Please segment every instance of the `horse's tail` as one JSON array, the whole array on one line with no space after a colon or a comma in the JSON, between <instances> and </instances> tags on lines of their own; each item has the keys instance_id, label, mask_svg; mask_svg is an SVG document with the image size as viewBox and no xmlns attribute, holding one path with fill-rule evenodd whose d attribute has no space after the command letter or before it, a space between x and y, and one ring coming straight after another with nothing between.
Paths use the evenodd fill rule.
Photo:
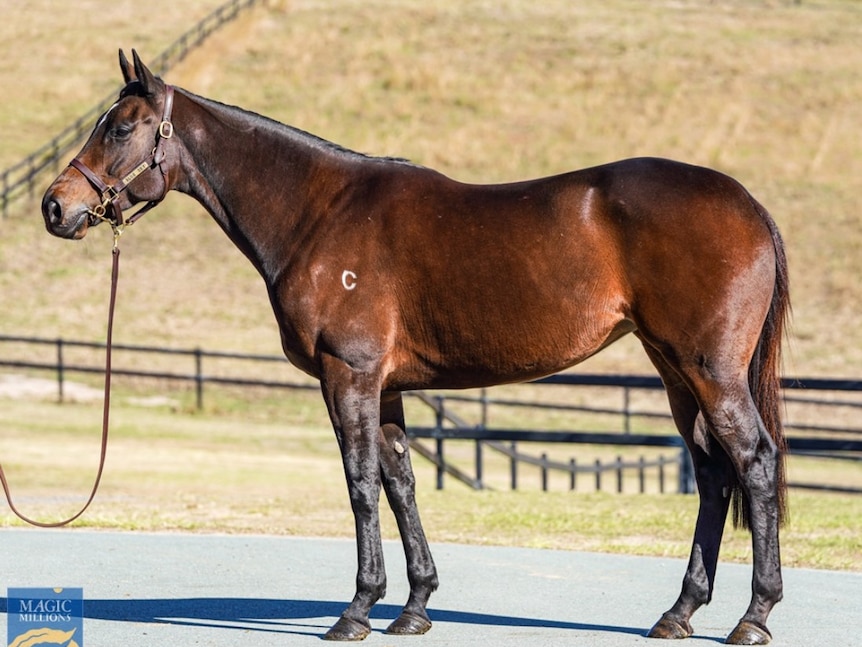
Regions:
<instances>
[{"instance_id":1,"label":"horse's tail","mask_svg":"<svg viewBox=\"0 0 862 647\"><path fill-rule=\"evenodd\" d=\"M787 513L786 494L787 487L785 467L786 443L782 420L782 407L780 391L781 347L790 313L789 280L787 262L783 241L774 221L765 208L752 197L752 203L769 230L773 243L775 258L775 280L771 304L753 357L749 367L749 384L753 398L762 420L779 453L777 489L779 521L784 522ZM740 489L735 488L733 500L733 521L735 526L748 527L749 517L748 504Z\"/></svg>"}]
</instances>

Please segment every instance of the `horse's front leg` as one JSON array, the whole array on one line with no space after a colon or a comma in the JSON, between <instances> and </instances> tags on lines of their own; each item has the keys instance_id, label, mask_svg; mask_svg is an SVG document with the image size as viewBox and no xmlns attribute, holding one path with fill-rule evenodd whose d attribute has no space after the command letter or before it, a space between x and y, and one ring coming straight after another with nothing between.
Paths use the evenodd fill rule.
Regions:
<instances>
[{"instance_id":1,"label":"horse's front leg","mask_svg":"<svg viewBox=\"0 0 862 647\"><path fill-rule=\"evenodd\" d=\"M386 594L386 578L380 531L378 508L381 483L379 462L380 380L376 374L357 372L338 360L331 358L326 362L326 370L321 381L323 392L340 449L356 528L358 563L355 597L340 618L324 636L326 640L355 641L364 639L370 632L369 612L373 605Z\"/></svg>"},{"instance_id":2,"label":"horse's front leg","mask_svg":"<svg viewBox=\"0 0 862 647\"><path fill-rule=\"evenodd\" d=\"M401 614L387 629L387 633L406 635L423 634L431 628L431 622L425 609L431 593L438 587L437 571L421 523L415 498L415 480L409 455L409 442L406 436L401 393L388 393L383 395L381 402L380 452L381 468L384 489L396 519L406 557L408 578L410 585L410 596Z\"/></svg>"}]
</instances>

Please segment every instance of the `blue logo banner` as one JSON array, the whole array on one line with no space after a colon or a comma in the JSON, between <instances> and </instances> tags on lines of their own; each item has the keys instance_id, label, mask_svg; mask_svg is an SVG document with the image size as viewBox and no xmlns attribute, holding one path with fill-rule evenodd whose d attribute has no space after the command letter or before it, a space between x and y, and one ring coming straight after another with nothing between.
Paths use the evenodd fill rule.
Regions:
<instances>
[{"instance_id":1,"label":"blue logo banner","mask_svg":"<svg viewBox=\"0 0 862 647\"><path fill-rule=\"evenodd\" d=\"M7 588L8 647L27 647L39 645L58 645L64 647L83 647L83 588L76 588Z\"/></svg>"}]
</instances>

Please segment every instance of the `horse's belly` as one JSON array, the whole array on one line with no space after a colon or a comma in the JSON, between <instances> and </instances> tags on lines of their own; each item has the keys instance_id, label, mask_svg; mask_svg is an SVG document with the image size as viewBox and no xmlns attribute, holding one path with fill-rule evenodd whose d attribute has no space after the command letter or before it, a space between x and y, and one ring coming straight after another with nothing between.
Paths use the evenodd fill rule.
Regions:
<instances>
[{"instance_id":1,"label":"horse's belly","mask_svg":"<svg viewBox=\"0 0 862 647\"><path fill-rule=\"evenodd\" d=\"M615 312L606 312L589 317L568 318L559 314L555 317L487 318L483 327L466 330L449 330L433 343L422 345L414 349L401 369L392 373L393 382L407 383L407 388L471 388L526 381L552 374L579 363L636 328L632 322Z\"/></svg>"}]
</instances>

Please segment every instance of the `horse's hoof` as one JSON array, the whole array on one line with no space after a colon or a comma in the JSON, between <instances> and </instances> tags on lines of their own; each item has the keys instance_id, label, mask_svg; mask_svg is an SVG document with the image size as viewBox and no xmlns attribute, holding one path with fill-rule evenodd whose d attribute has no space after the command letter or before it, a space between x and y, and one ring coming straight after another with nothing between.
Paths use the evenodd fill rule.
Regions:
<instances>
[{"instance_id":1,"label":"horse's hoof","mask_svg":"<svg viewBox=\"0 0 862 647\"><path fill-rule=\"evenodd\" d=\"M727 644L742 645L764 645L770 642L772 637L769 631L764 627L751 622L743 620L737 626L729 636L726 641Z\"/></svg>"},{"instance_id":2,"label":"horse's hoof","mask_svg":"<svg viewBox=\"0 0 862 647\"><path fill-rule=\"evenodd\" d=\"M680 621L665 614L660 619L651 629L646 636L651 638L670 639L682 639L691 636L693 632L691 625L686 621Z\"/></svg>"},{"instance_id":3,"label":"horse's hoof","mask_svg":"<svg viewBox=\"0 0 862 647\"><path fill-rule=\"evenodd\" d=\"M431 628L432 624L428 617L413 612L403 611L399 617L389 625L386 631L387 634L406 635L420 635L425 633Z\"/></svg>"},{"instance_id":4,"label":"horse's hoof","mask_svg":"<svg viewBox=\"0 0 862 647\"><path fill-rule=\"evenodd\" d=\"M325 634L323 638L330 641L360 641L367 637L371 631L370 625L356 620L341 616L332 628Z\"/></svg>"}]
</instances>

